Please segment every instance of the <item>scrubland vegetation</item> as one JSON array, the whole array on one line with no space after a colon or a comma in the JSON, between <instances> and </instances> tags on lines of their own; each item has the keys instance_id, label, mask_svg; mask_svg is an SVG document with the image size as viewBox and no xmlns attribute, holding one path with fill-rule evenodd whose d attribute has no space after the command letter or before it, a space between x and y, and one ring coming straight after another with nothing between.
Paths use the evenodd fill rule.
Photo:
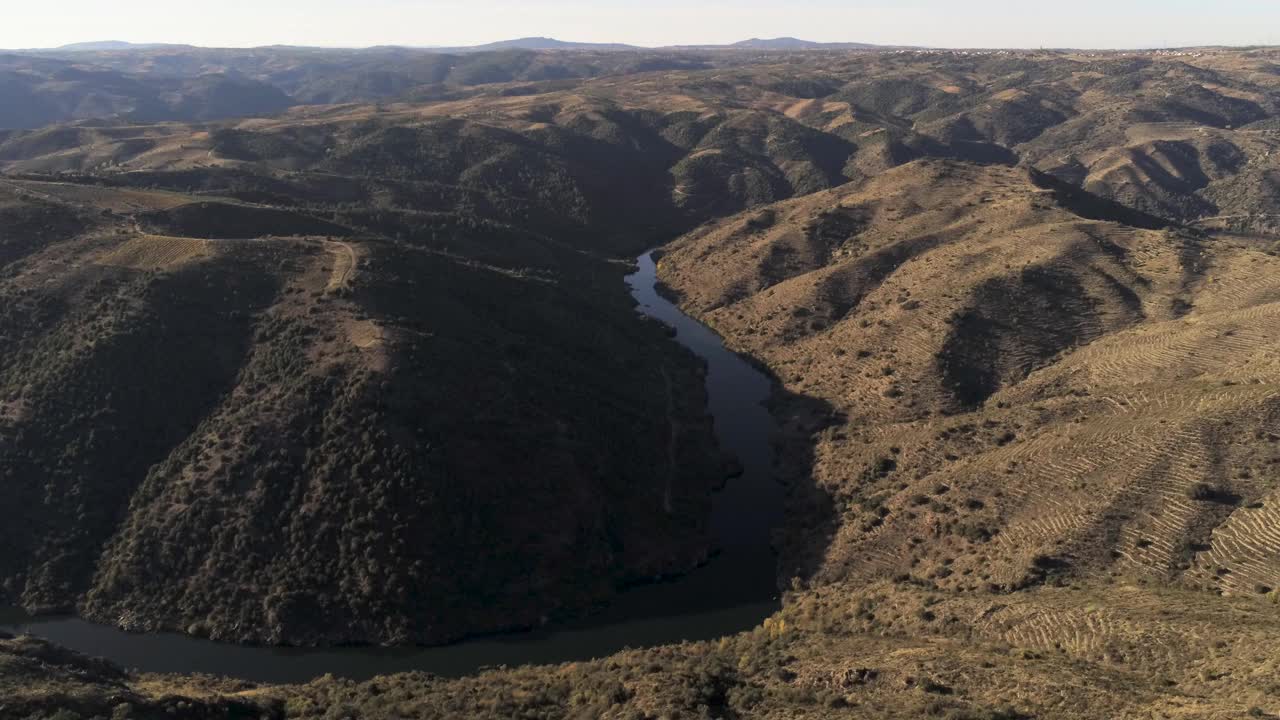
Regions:
<instances>
[{"instance_id":1,"label":"scrubland vegetation","mask_svg":"<svg viewBox=\"0 0 1280 720\"><path fill-rule=\"evenodd\" d=\"M1276 194L1280 56L1269 50L1156 54L734 53L683 56L483 54L449 69L389 59L395 74L366 76L386 91L287 87L298 106L272 118L142 125L134 115L0 134L0 462L5 506L29 508L0 529L0 598L141 630L166 628L222 640L296 644L440 642L579 612L632 580L691 569L706 556L710 491L728 474L704 407L701 364L635 314L620 280L629 257L660 243L663 289L776 378L778 477L788 483L787 524L776 534L784 608L754 631L712 642L647 649L565 666L496 669L456 681L417 675L267 688L220 679L133 675L26 638L1 641L0 715L328 717L936 717L940 718L1261 717L1280 715L1277 643L1280 277Z\"/></svg>"}]
</instances>

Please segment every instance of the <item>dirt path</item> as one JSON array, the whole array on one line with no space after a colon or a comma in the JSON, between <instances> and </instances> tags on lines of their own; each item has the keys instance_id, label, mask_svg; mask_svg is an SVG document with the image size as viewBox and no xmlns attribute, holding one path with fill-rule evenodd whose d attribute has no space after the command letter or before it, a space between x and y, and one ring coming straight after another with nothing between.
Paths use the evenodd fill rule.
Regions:
<instances>
[{"instance_id":1,"label":"dirt path","mask_svg":"<svg viewBox=\"0 0 1280 720\"><path fill-rule=\"evenodd\" d=\"M334 255L335 263L326 287L327 291L331 292L348 286L353 279L358 266L358 258L355 250L349 243L339 241L327 240L323 242L327 251Z\"/></svg>"},{"instance_id":2,"label":"dirt path","mask_svg":"<svg viewBox=\"0 0 1280 720\"><path fill-rule=\"evenodd\" d=\"M1280 214L1266 213L1248 213L1244 214L1223 215L1211 217L1201 218L1191 221L1191 225L1222 220L1240 219L1244 219L1264 217L1280 217Z\"/></svg>"}]
</instances>

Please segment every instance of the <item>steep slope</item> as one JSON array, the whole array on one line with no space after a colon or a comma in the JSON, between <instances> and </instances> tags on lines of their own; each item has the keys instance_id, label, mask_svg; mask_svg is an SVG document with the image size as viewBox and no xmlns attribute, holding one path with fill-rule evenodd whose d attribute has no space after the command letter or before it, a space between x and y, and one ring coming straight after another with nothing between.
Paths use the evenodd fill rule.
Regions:
<instances>
[{"instance_id":1,"label":"steep slope","mask_svg":"<svg viewBox=\"0 0 1280 720\"><path fill-rule=\"evenodd\" d=\"M455 682L411 674L359 684L324 678L302 688L248 688L215 680L112 675L114 692L248 703L255 714L540 717L1262 717L1279 714L1274 605L1280 582L1274 508L1279 451L1277 285L1276 51L1265 50L1168 53L731 53L703 58L502 53L449 69L388 50L367 87L289 54L235 61L339 97L373 91L427 102L296 108L278 118L200 125L97 122L0 135L2 182L0 228L0 459L23 472L5 491L31 511L0 531L5 597L140 629L172 628L232 641L442 641L463 633L523 625L604 598L619 581L686 568L702 557L707 491L723 474L701 408L699 368L631 314L612 262L683 233L660 262L668 291L777 377L778 477L790 483L787 524L778 534L785 608L753 633L558 667L498 670ZM98 671L29 640L0 651L31 685L107 693ZM213 53L165 55L189 74L233 61ZM676 478L687 493L668 506L656 487ZM653 451L681 427L678 461ZM19 708L50 708L37 688Z\"/></svg>"},{"instance_id":2,"label":"steep slope","mask_svg":"<svg viewBox=\"0 0 1280 720\"><path fill-rule=\"evenodd\" d=\"M704 413L700 366L670 343L660 329L638 321L618 285L623 268L554 247L542 249L551 264L532 267L515 255L503 266L372 238L309 235L321 220L249 205L212 206L176 196L44 183L12 183L6 197L4 243L0 449L5 506L27 508L0 531L0 583L4 600L38 610L80 609L96 619L133 628L176 629L227 640L284 643L449 641L467 634L536 624L545 616L586 607L626 582L689 569L705 558L709 493L725 474ZM151 235L111 209L153 207L135 216Z\"/></svg>"},{"instance_id":3,"label":"steep slope","mask_svg":"<svg viewBox=\"0 0 1280 720\"><path fill-rule=\"evenodd\" d=\"M1225 550L1267 505L1274 468L1275 399L1270 318L1275 258L1262 250L1176 231L1146 230L1105 220L1105 203L1084 218L1022 171L927 162L901 167L865 184L814 195L701 229L674 245L659 272L683 301L741 348L768 363L790 393L819 397L834 406L838 421L817 435L817 478L835 503L830 539L808 538L807 556L796 560L814 583L904 575L963 592L1010 591L1056 576L1089 579L1117 575L1227 591L1266 594L1277 586L1270 541L1255 533L1256 548L1228 563Z\"/></svg>"}]
</instances>

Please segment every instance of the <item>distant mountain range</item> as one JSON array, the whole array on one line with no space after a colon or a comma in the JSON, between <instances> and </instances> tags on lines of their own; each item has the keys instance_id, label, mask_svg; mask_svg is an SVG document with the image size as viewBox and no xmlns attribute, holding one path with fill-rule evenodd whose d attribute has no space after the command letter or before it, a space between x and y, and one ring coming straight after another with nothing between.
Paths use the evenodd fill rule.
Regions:
<instances>
[{"instance_id":1,"label":"distant mountain range","mask_svg":"<svg viewBox=\"0 0 1280 720\"><path fill-rule=\"evenodd\" d=\"M831 50L854 49L873 49L885 46L862 43L826 43L809 41L791 37L781 37L783 38L764 39L754 38L736 43L725 47L744 49L769 50L798 50L821 49Z\"/></svg>"},{"instance_id":2,"label":"distant mountain range","mask_svg":"<svg viewBox=\"0 0 1280 720\"><path fill-rule=\"evenodd\" d=\"M886 47L872 44L850 42L830 43L814 42L791 37L785 37L768 39L754 38L730 44L707 44L650 48L624 44L567 42L545 37L530 37L475 46L447 48L432 48L439 51L460 52L478 52L508 50L581 50L604 51L632 51L678 49L697 49L701 50L732 49L776 51L871 49Z\"/></svg>"},{"instance_id":3,"label":"distant mountain range","mask_svg":"<svg viewBox=\"0 0 1280 720\"><path fill-rule=\"evenodd\" d=\"M528 37L473 46L446 48L433 48L441 51L480 52L508 50L582 50L605 51L633 51L647 49L637 46L614 43L587 43L563 41L551 38L541 37Z\"/></svg>"},{"instance_id":4,"label":"distant mountain range","mask_svg":"<svg viewBox=\"0 0 1280 720\"><path fill-rule=\"evenodd\" d=\"M507 83L542 83L645 72L706 69L750 61L773 52L802 52L812 50L859 50L876 46L851 43L815 43L794 38L752 39L729 45L646 48L621 44L567 42L545 37L529 37L476 46L452 48L372 47L356 49L289 46L258 47L251 50L170 44L137 44L121 41L87 42L40 50L0 51L0 129L32 128L80 120L118 118L134 122L191 122L271 115L297 105L426 101L467 95L484 86ZM816 90L791 88L802 95Z\"/></svg>"},{"instance_id":5,"label":"distant mountain range","mask_svg":"<svg viewBox=\"0 0 1280 720\"><path fill-rule=\"evenodd\" d=\"M51 49L56 52L91 52L133 50L146 50L166 48L193 47L188 45L156 43L139 44L121 41L96 41L70 44Z\"/></svg>"},{"instance_id":6,"label":"distant mountain range","mask_svg":"<svg viewBox=\"0 0 1280 720\"><path fill-rule=\"evenodd\" d=\"M774 51L830 50L874 49L897 46L885 46L855 42L823 43L788 37L768 39L754 38L731 44L704 44L650 48L618 43L590 43L566 41L545 37L527 37L472 46L440 47L419 47L405 48L447 53L466 53L517 50L545 51L550 50L612 52L681 49L707 50L732 49ZM190 45L158 43L134 43L112 40L75 43L52 48L18 50L14 52L45 53L55 54L62 53L137 51L162 49L195 48ZM377 49L387 49L387 45ZM278 48L287 46L271 46Z\"/></svg>"}]
</instances>

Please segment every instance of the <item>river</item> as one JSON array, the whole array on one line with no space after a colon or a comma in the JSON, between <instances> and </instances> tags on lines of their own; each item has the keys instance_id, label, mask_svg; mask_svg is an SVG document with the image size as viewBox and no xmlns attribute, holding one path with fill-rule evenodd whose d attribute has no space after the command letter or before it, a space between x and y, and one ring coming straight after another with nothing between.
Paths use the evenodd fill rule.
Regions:
<instances>
[{"instance_id":1,"label":"river","mask_svg":"<svg viewBox=\"0 0 1280 720\"><path fill-rule=\"evenodd\" d=\"M144 672L210 673L266 683L298 683L326 674L361 680L388 673L422 671L457 677L490 666L584 661L623 650L689 640L705 640L753 628L778 607L770 533L782 520L783 489L772 477L774 420L763 405L771 390L770 379L725 347L717 334L685 314L655 291L656 269L651 253L637 259L639 270L625 279L640 311L676 329L676 340L707 361L707 394L718 441L739 459L744 471L715 496L710 528L718 552L706 566L677 580L632 588L620 594L605 609L582 620L528 632L475 639L444 647L301 649L228 645L176 634L134 634L72 618L32 618L15 609L0 609L0 629L37 635L74 650Z\"/></svg>"}]
</instances>

